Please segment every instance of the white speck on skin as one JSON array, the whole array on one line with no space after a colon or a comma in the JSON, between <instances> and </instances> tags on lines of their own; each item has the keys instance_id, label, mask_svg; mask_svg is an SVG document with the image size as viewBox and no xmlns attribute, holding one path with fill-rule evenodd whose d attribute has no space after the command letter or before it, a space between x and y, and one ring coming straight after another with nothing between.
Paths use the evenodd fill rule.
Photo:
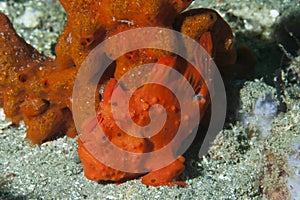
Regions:
<instances>
[{"instance_id":1,"label":"white speck on skin","mask_svg":"<svg viewBox=\"0 0 300 200\"><path fill-rule=\"evenodd\" d=\"M72 43L72 34L70 32L67 38L67 42L69 43Z\"/></svg>"},{"instance_id":2,"label":"white speck on skin","mask_svg":"<svg viewBox=\"0 0 300 200\"><path fill-rule=\"evenodd\" d=\"M129 26L133 26L134 24L134 22L129 20L116 20L119 22L128 24Z\"/></svg>"}]
</instances>

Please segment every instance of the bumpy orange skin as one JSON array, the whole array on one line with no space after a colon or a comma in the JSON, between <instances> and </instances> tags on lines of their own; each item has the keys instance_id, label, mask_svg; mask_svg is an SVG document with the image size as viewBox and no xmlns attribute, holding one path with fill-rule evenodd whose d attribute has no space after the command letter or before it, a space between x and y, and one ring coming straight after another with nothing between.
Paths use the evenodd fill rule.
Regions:
<instances>
[{"instance_id":1,"label":"bumpy orange skin","mask_svg":"<svg viewBox=\"0 0 300 200\"><path fill-rule=\"evenodd\" d=\"M169 93L159 86L155 85L146 85L137 90L134 94L130 102L129 112L133 113L132 120L139 125L143 126L149 123L148 111L143 104L147 104L147 108L157 103L162 104L168 113L167 122L162 130L154 136L150 137L141 147L143 152L155 151L167 145L175 135L180 121L180 107L173 94ZM218 19L219 15L212 11L199 9L192 11L193 17L179 17L182 22L177 22L181 27L182 32L194 34L195 35L189 35L199 42L207 51L211 55L216 54L223 46L217 48L213 46L212 31L215 23ZM205 111L209 105L210 101L210 97L207 87L199 74L192 65L183 61L179 58L165 54L156 54L152 52L151 58L157 56L157 63L163 64L178 70L189 80L194 82L193 86L196 92L202 95L203 100L199 102L199 107L201 111L201 119L204 115ZM153 186L170 185L168 186L177 185L183 186L186 184L182 181L177 181L178 176L184 171L184 157L178 159L174 158L174 162L163 168L155 171L150 172L146 175L142 177L142 183ZM111 79L107 84L104 94L104 100L99 107L99 123L102 129L110 139L110 141L121 148L125 147L118 144L118 133L126 134L119 129L115 123L111 113L111 108L108 102L112 93L113 88L117 84L117 80ZM121 57L122 62L119 64L117 59L117 65L114 77L119 78L122 74L137 66L149 62L145 59L141 62L140 52L135 51ZM93 160L89 162L82 153L80 157L84 160L83 163L86 168L85 172L92 171L92 168L100 168L104 165L99 161ZM105 174L98 173L93 180L106 180ZM198 22L196 27L191 26L194 20L206 19L208 20L202 24ZM114 181L123 181L126 175L114 176ZM234 38L231 34L223 37L224 41ZM84 145L80 145L79 149L85 149ZM118 174L121 172L116 169L114 174ZM163 156L172 156L174 152L171 151L169 155ZM193 73L193 80L188 79ZM127 174L130 178L133 174ZM189 13L183 15L189 16ZM184 29L193 29L187 31ZM156 77L162 79L165 77ZM179 89L182 86L178 85ZM142 104L140 99L143 99Z\"/></svg>"},{"instance_id":2,"label":"bumpy orange skin","mask_svg":"<svg viewBox=\"0 0 300 200\"><path fill-rule=\"evenodd\" d=\"M64 30L60 36L55 50L57 55L56 59L44 57L17 35L8 19L4 14L0 13L0 30L4 35L0 39L0 105L3 105L6 116L16 124L23 119L27 127L27 138L34 144L39 144L43 142L65 134L74 137L76 133L71 111L72 103L71 96L76 74L85 58L95 46L114 34L127 30L140 27L163 27L177 30L199 42L215 60L220 67L233 64L236 58L235 51L232 47L234 38L230 28L227 24L215 11L208 9L195 9L179 14L191 4L192 0L117 0L113 1L109 0L60 0L68 15L68 20ZM136 90L129 103L129 109L132 114L132 120L142 127L149 123L149 108L153 105L159 103L167 110L167 120L162 130L154 136L146 138L136 138L122 131L116 124L112 116L110 100L114 87L123 74L140 65L150 63L161 63L177 70L185 76L191 83L196 93L200 94L203 98L199 103L202 118L210 102L210 95L203 79L191 64L169 52L153 49L141 49L126 54L116 59L112 67L100 81L98 87L107 82L104 94L102 99L95 93L96 102L100 102L97 108L99 114L94 121L87 123L85 131L91 131L93 126L98 122L108 139L119 148L136 153L144 153L157 150L167 145L176 134L180 121L180 107L178 101L174 95L163 87L158 85L146 85ZM83 141L79 137L78 142L78 153L82 162L85 176L94 181L109 181L120 182L142 176L143 174L126 173L109 167L97 160L92 153L88 151ZM184 170L184 157L174 158L174 162L163 168L150 172L142 177L142 183L154 186L168 185L176 185L185 186L184 182L176 180ZM175 46L176 38L171 36L163 45ZM192 55L196 61L199 55L192 50L188 50L187 54ZM170 152L163 156L175 156L170 148ZM137 80L132 79L127 88ZM148 76L158 76L149 72ZM156 77L162 80L167 77ZM114 52L114 46L109 51ZM188 131L182 139L188 136Z\"/></svg>"},{"instance_id":3,"label":"bumpy orange skin","mask_svg":"<svg viewBox=\"0 0 300 200\"><path fill-rule=\"evenodd\" d=\"M76 133L72 118L71 113L67 106L59 101L50 101L49 94L44 88L43 81L50 73L56 69L56 62L52 59L39 54L34 48L29 45L21 38L17 35L10 22L4 14L0 13L0 20L1 34L0 41L1 45L0 50L0 86L4 101L3 107L7 118L11 119L13 123L17 124L23 119L27 127L27 133L26 138L32 141L33 144L39 144L44 141L54 138L63 133L69 134L71 136L75 136ZM61 80L65 77L61 77L60 81L65 82ZM73 83L72 82L70 86L71 88Z\"/></svg>"}]
</instances>

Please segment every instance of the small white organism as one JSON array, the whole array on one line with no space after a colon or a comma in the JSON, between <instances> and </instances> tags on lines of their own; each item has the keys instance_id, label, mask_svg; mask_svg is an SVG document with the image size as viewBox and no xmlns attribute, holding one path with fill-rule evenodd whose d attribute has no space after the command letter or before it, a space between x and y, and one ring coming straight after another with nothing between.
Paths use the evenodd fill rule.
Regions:
<instances>
[{"instance_id":1,"label":"small white organism","mask_svg":"<svg viewBox=\"0 0 300 200\"><path fill-rule=\"evenodd\" d=\"M276 101L273 99L271 94L267 94L266 96L259 96L257 99L253 110L252 113L244 115L243 119L246 124L250 124L255 125L261 135L261 136L266 137L270 132L272 128L272 121L273 119L276 115L278 111Z\"/></svg>"}]
</instances>

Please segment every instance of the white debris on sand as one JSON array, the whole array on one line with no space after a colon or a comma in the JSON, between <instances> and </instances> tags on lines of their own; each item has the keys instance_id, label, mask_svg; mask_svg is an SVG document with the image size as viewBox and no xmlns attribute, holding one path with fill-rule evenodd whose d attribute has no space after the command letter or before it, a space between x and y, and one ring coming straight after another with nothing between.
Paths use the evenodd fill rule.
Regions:
<instances>
[{"instance_id":1,"label":"white debris on sand","mask_svg":"<svg viewBox=\"0 0 300 200\"><path fill-rule=\"evenodd\" d=\"M40 19L43 15L44 14L40 11L30 7L26 7L24 12L22 16L18 17L16 20L16 22L22 24L27 28L34 28L38 26L40 22Z\"/></svg>"}]
</instances>

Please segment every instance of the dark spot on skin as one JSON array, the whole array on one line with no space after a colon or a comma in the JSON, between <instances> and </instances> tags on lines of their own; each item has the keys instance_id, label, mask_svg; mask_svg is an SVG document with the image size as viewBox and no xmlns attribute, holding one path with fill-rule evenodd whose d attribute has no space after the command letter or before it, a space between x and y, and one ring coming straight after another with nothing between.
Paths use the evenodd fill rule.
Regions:
<instances>
[{"instance_id":1,"label":"dark spot on skin","mask_svg":"<svg viewBox=\"0 0 300 200\"><path fill-rule=\"evenodd\" d=\"M88 37L86 38L81 38L81 45L85 47L89 47L94 41L93 37Z\"/></svg>"},{"instance_id":2,"label":"dark spot on skin","mask_svg":"<svg viewBox=\"0 0 300 200\"><path fill-rule=\"evenodd\" d=\"M20 82L25 83L27 80L27 78L26 74L20 74L18 78Z\"/></svg>"},{"instance_id":3,"label":"dark spot on skin","mask_svg":"<svg viewBox=\"0 0 300 200\"><path fill-rule=\"evenodd\" d=\"M44 80L43 82L43 86L46 88L49 87L49 83L48 80Z\"/></svg>"}]
</instances>

